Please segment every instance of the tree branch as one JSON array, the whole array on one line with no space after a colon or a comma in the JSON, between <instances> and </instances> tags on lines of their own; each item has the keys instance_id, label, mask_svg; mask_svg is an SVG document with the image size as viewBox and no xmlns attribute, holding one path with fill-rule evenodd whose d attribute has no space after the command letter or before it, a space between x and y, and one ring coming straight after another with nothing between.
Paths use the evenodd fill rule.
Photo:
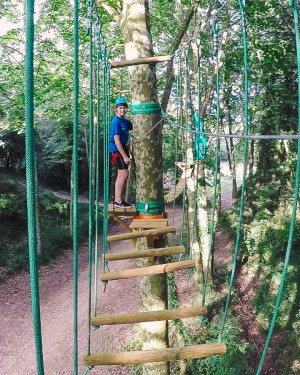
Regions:
<instances>
[{"instance_id":1,"label":"tree branch","mask_svg":"<svg viewBox=\"0 0 300 375\"><path fill-rule=\"evenodd\" d=\"M188 15L182 24L182 26L177 35L175 38L172 48L171 54L173 55L177 50L179 47L186 33L199 4L198 0L193 6ZM167 70L166 73L166 84L162 98L161 103L161 108L165 113L168 103L171 92L172 86L174 82L173 65L173 60L171 60L168 64Z\"/></svg>"},{"instance_id":2,"label":"tree branch","mask_svg":"<svg viewBox=\"0 0 300 375\"><path fill-rule=\"evenodd\" d=\"M107 1L102 0L98 0L96 4L103 8L106 12L108 14L119 24L120 20L120 13L119 13L112 7L105 2Z\"/></svg>"}]
</instances>

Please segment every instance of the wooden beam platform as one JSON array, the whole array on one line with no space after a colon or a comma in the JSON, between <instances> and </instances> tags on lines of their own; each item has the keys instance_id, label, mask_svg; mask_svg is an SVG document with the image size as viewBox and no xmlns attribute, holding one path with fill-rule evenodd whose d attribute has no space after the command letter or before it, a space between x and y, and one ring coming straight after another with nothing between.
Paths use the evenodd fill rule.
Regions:
<instances>
[{"instance_id":1,"label":"wooden beam platform","mask_svg":"<svg viewBox=\"0 0 300 375\"><path fill-rule=\"evenodd\" d=\"M171 226L161 228L144 230L142 231L137 231L129 233L115 235L109 236L107 238L107 242L111 242L136 238L138 238L150 236L154 236L171 233L176 232L176 228Z\"/></svg>"},{"instance_id":2,"label":"wooden beam platform","mask_svg":"<svg viewBox=\"0 0 300 375\"><path fill-rule=\"evenodd\" d=\"M138 364L156 362L162 362L198 358L203 358L215 355L220 355L226 353L226 346L224 342L219 344L206 344L183 347L162 349L154 350L138 351L114 353L112 352L93 354L84 357L83 361L85 366L112 365L119 365Z\"/></svg>"},{"instance_id":3,"label":"wooden beam platform","mask_svg":"<svg viewBox=\"0 0 300 375\"><path fill-rule=\"evenodd\" d=\"M162 56L144 57L138 58L130 60L119 61L111 62L110 65L111 68L117 68L129 66L138 65L144 64L155 63L170 61L172 60L172 56L170 55L166 56Z\"/></svg>"},{"instance_id":4,"label":"wooden beam platform","mask_svg":"<svg viewBox=\"0 0 300 375\"><path fill-rule=\"evenodd\" d=\"M130 228L130 225L129 225L118 216L114 215L116 216L113 216L113 219L118 223L128 232L132 232L134 230Z\"/></svg>"},{"instance_id":5,"label":"wooden beam platform","mask_svg":"<svg viewBox=\"0 0 300 375\"><path fill-rule=\"evenodd\" d=\"M101 281L108 281L121 279L125 279L133 277L150 276L157 274L160 274L168 272L173 272L179 270L193 268L195 267L195 261L191 260L187 260L189 261L184 261L165 264L161 264L152 266L124 270L116 271L109 272L101 275L100 277Z\"/></svg>"},{"instance_id":6,"label":"wooden beam platform","mask_svg":"<svg viewBox=\"0 0 300 375\"><path fill-rule=\"evenodd\" d=\"M107 315L103 315L92 317L91 322L93 326L107 325L124 324L129 324L145 322L170 320L186 318L191 317L203 316L207 314L207 306L203 307L193 307L181 308L169 310L151 311L147 312L115 314Z\"/></svg>"},{"instance_id":7,"label":"wooden beam platform","mask_svg":"<svg viewBox=\"0 0 300 375\"><path fill-rule=\"evenodd\" d=\"M168 219L154 219L150 220L138 219L134 219L130 225L130 228L135 229L150 229L166 227L168 224Z\"/></svg>"},{"instance_id":8,"label":"wooden beam platform","mask_svg":"<svg viewBox=\"0 0 300 375\"><path fill-rule=\"evenodd\" d=\"M176 185L174 190L171 191L164 196L164 199L165 203L169 203L173 202L176 198L178 198L183 191L185 186L186 181L184 179L180 179Z\"/></svg>"},{"instance_id":9,"label":"wooden beam platform","mask_svg":"<svg viewBox=\"0 0 300 375\"><path fill-rule=\"evenodd\" d=\"M130 259L144 258L151 257L156 257L170 255L174 255L185 252L185 250L184 246L173 246L175 247L154 248L150 248L148 249L129 252L119 253L114 253L106 254L105 256L105 260L108 261L112 261Z\"/></svg>"}]
</instances>

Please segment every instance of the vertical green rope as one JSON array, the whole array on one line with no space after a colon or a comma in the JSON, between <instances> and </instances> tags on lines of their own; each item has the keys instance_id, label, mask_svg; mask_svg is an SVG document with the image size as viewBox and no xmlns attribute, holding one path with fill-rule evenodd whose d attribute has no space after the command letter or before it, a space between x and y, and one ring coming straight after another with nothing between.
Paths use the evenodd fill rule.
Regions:
<instances>
[{"instance_id":1,"label":"vertical green rope","mask_svg":"<svg viewBox=\"0 0 300 375\"><path fill-rule=\"evenodd\" d=\"M97 120L96 135L95 144L96 150L95 154L96 162L95 187L95 225L94 260L94 295L93 312L93 316L97 316L97 302L98 268L98 246L99 214L99 146L100 124L100 63L101 55L100 32L100 27L98 14L96 14L96 23L95 27L96 37L97 55L96 64L96 116Z\"/></svg>"},{"instance_id":2,"label":"vertical green rope","mask_svg":"<svg viewBox=\"0 0 300 375\"><path fill-rule=\"evenodd\" d=\"M186 211L187 205L187 186L186 182L187 160L187 156L188 134L188 123L187 104L187 100L186 98L185 107L185 129L183 133L183 138L182 136L183 143L183 145L185 141L185 147L182 148L183 152L183 159L185 163L185 181L183 193L183 219L180 236L180 243L182 246L183 242L183 237L186 220L187 222L189 221L185 219L188 214L187 209ZM185 75L185 83L184 81L185 87L184 87L186 95L187 95L187 89L188 73L187 60L188 62L187 52L186 48L183 53L184 53ZM182 125L183 123L183 115L182 113L181 117ZM189 250L190 248L190 244L188 244L189 246ZM182 105L182 100L181 102L181 107Z\"/></svg>"},{"instance_id":3,"label":"vertical green rope","mask_svg":"<svg viewBox=\"0 0 300 375\"><path fill-rule=\"evenodd\" d=\"M300 139L297 142L297 158L295 178L294 192L293 197L293 206L289 231L288 241L286 251L285 258L283 266L282 271L281 281L279 287L269 328L268 333L262 354L261 355L259 363L257 370L256 375L260 375L264 361L265 357L267 353L276 322L281 301L290 257L295 227L299 189L300 163ZM294 21L294 25L296 42L297 73L298 79L298 136L300 133L300 36L299 29L298 12L298 8L297 4L295 0L290 0Z\"/></svg>"},{"instance_id":4,"label":"vertical green rope","mask_svg":"<svg viewBox=\"0 0 300 375\"><path fill-rule=\"evenodd\" d=\"M217 200L217 195L219 191L219 183L218 178L219 174L220 154L220 139L218 136L216 143L215 153L216 152L215 158L214 181L213 197L212 204L212 208L210 220L209 248L208 263L204 277L203 289L202 294L202 307L205 303L208 281L209 269L209 265L211 260L213 248L213 244L215 231L215 219ZM216 133L219 134L220 126L220 76L218 56L218 52L219 48L218 43L218 35L219 29L218 24L216 18L213 23L214 54L216 61L216 118L217 124L216 129Z\"/></svg>"},{"instance_id":5,"label":"vertical green rope","mask_svg":"<svg viewBox=\"0 0 300 375\"><path fill-rule=\"evenodd\" d=\"M78 12L79 4L78 0L74 0L73 22L74 26L73 47L74 62L73 69L73 114L73 146L72 169L72 227L73 249L73 263L72 267L73 271L73 343L73 374L78 375L78 238L77 234L78 224L77 212L78 204L78 123L79 113L78 109L79 91L79 59L78 55L79 47L79 41L78 24L79 16Z\"/></svg>"},{"instance_id":6,"label":"vertical green rope","mask_svg":"<svg viewBox=\"0 0 300 375\"><path fill-rule=\"evenodd\" d=\"M243 209L245 194L246 177L247 171L248 147L248 141L247 137L244 141L243 162L244 163L243 174L243 178L240 201L239 204L239 211L238 224L236 236L232 267L229 284L228 294L219 336L219 342L221 342L226 322L231 296L234 280L235 273L237 262L237 257L239 248L241 233L243 218ZM249 83L248 82L248 65L247 42L247 31L243 0L239 0L239 4L242 22L243 40L243 49L244 71L244 134L248 135L248 124L249 120L248 107L248 99L249 95L248 90Z\"/></svg>"},{"instance_id":7,"label":"vertical green rope","mask_svg":"<svg viewBox=\"0 0 300 375\"><path fill-rule=\"evenodd\" d=\"M198 119L196 113L191 113L194 121L194 127L197 132L199 129L201 119L200 118L201 95L200 86L200 74L201 70L200 55L200 37L196 39L197 53L197 80L198 102ZM199 167L200 163L199 162L198 155L195 155L195 162L197 163L196 167L195 178L195 186L194 197L195 207L193 221L194 222L192 236L192 242L193 244L194 238L197 234L197 230L198 226L197 224L198 212L198 207L197 200L199 188ZM199 141L199 134L195 133L194 135L194 148L196 149L197 145L197 141Z\"/></svg>"},{"instance_id":8,"label":"vertical green rope","mask_svg":"<svg viewBox=\"0 0 300 375\"><path fill-rule=\"evenodd\" d=\"M177 167L176 163L178 160L178 126L177 127L176 125L175 132L175 145L174 166L174 187L175 185L174 192L174 198L172 206L173 220L172 218L173 225L175 222L175 205L176 195L177 175L178 175L177 171L178 165ZM179 100L179 76L180 72L179 67L179 60L177 56L177 70L175 74L175 87L176 107L176 116L177 126L179 121L179 112L178 108ZM176 64L176 62L173 63Z\"/></svg>"},{"instance_id":9,"label":"vertical green rope","mask_svg":"<svg viewBox=\"0 0 300 375\"><path fill-rule=\"evenodd\" d=\"M92 15L92 1L90 0L88 2L88 16L89 38L89 111L88 134L88 160L89 174L88 215L88 336L87 351L87 355L90 355L91 345L91 295L92 273L92 244L93 222L93 41L92 28L93 24Z\"/></svg>"},{"instance_id":10,"label":"vertical green rope","mask_svg":"<svg viewBox=\"0 0 300 375\"><path fill-rule=\"evenodd\" d=\"M41 329L39 291L37 256L36 212L35 169L34 146L34 56L34 0L26 0L26 44L25 51L26 55L25 64L25 136L26 158L26 175L27 197L27 209L28 231L30 281L31 295L32 314L35 343L37 370L38 375L44 375L43 356Z\"/></svg>"},{"instance_id":11,"label":"vertical green rope","mask_svg":"<svg viewBox=\"0 0 300 375\"><path fill-rule=\"evenodd\" d=\"M103 98L104 102L103 111L103 137L104 159L104 166L103 177L104 181L103 204L103 218L102 241L103 265L104 273L106 268L106 263L105 258L107 247L108 223L108 214L109 192L109 72L107 54L105 46L104 45L103 52Z\"/></svg>"}]
</instances>

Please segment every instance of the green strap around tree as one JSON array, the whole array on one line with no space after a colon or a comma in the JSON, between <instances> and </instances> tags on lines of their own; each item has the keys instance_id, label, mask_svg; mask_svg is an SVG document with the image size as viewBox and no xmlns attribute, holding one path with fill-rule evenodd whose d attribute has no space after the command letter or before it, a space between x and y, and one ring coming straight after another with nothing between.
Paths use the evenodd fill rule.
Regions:
<instances>
[{"instance_id":1,"label":"green strap around tree","mask_svg":"<svg viewBox=\"0 0 300 375\"><path fill-rule=\"evenodd\" d=\"M37 234L36 201L35 178L34 138L34 48L34 0L26 0L26 25L25 68L25 136L26 158L26 174L27 208L28 237L29 253L29 264L30 278L31 298L32 314L34 333L37 368L37 375L44 375L43 355L41 329L40 311L39 290L38 274L37 255Z\"/></svg>"},{"instance_id":2,"label":"green strap around tree","mask_svg":"<svg viewBox=\"0 0 300 375\"><path fill-rule=\"evenodd\" d=\"M136 210L144 215L156 215L164 213L165 207L164 202L153 202L149 201L151 202L136 202L135 204Z\"/></svg>"},{"instance_id":3,"label":"green strap around tree","mask_svg":"<svg viewBox=\"0 0 300 375\"><path fill-rule=\"evenodd\" d=\"M131 114L133 115L142 114L152 114L160 112L160 106L156 103L134 103L130 105L131 110Z\"/></svg>"}]
</instances>

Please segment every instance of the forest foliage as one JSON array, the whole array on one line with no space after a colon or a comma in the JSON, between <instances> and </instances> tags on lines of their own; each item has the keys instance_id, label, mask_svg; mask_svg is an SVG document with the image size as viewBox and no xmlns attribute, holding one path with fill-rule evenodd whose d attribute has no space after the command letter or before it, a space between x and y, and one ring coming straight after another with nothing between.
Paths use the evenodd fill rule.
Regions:
<instances>
[{"instance_id":1,"label":"forest foliage","mask_svg":"<svg viewBox=\"0 0 300 375\"><path fill-rule=\"evenodd\" d=\"M279 285L288 238L294 185L297 143L291 140L251 140L249 144L248 171L242 235L239 257L244 267L255 275L253 310L256 325L262 334L266 334ZM73 44L72 7L69 0L37 1L35 45L35 110L37 166L40 185L57 189L70 189L72 120ZM26 209L24 189L16 187L16 182L24 173L25 160L24 137L24 68L25 60L23 2L0 0L0 19L9 21L9 28L0 32L0 168L6 173L1 173L0 196L0 218L1 223L0 266L12 271L27 268L26 233ZM259 0L245 2L248 37L249 89L249 130L251 134L297 134L297 72L293 22L289 1ZM179 46L189 59L188 68L191 85L190 106L197 102L199 93L193 86L197 72L196 56L189 42L198 37L201 43L201 71L200 75L201 101L209 91L210 96L204 116L206 131L216 132L216 99L212 21L218 14L220 65L221 132L243 133L244 98L242 29L238 1L219 1L199 0L200 6ZM299 257L296 251L300 244L299 215L298 215L283 301L281 305L276 328L279 335L272 350L275 360L272 374L296 374L299 370L299 309L300 305L299 278ZM194 1L167 1L151 0L150 5L151 26L155 55L173 54L174 39ZM68 206L41 188L39 195L43 232L44 256L40 261L45 261L61 248L71 246L68 231ZM87 191L87 169L86 132L89 88L88 77L88 38L85 27L87 10L82 6L80 10L80 73L80 96L79 101L80 123L79 145L80 161L80 192ZM217 369L214 362L204 361L198 364L199 374L238 374L255 373L253 368L243 372L237 359L242 351L252 351L251 345L239 343ZM101 22L110 60L124 60L124 40L116 23L109 14L99 7ZM164 128L164 172L174 177L175 147L174 127L166 124ZM129 84L125 68L111 73L111 105L120 91L125 91L130 102ZM238 221L238 200L236 206L222 214L220 224L233 239ZM205 168L213 174L216 138L210 138L205 163ZM234 317L228 329L228 339L231 343L243 336L242 328L236 329ZM163 64L157 70L159 98L164 93L166 68ZM244 140L236 139L231 146L236 162L241 162ZM169 102L170 118L184 125L184 119L175 118L176 93L173 88ZM221 157L225 163L228 159L227 150L222 140ZM111 0L106 3L116 11L122 2ZM85 228L85 214L83 206L81 227ZM179 157L183 158L184 147L179 147ZM208 332L212 334L215 323L215 317ZM13 154L11 161L7 161L8 152ZM7 178L7 170L16 172ZM9 251L13 242L13 255Z\"/></svg>"}]
</instances>

